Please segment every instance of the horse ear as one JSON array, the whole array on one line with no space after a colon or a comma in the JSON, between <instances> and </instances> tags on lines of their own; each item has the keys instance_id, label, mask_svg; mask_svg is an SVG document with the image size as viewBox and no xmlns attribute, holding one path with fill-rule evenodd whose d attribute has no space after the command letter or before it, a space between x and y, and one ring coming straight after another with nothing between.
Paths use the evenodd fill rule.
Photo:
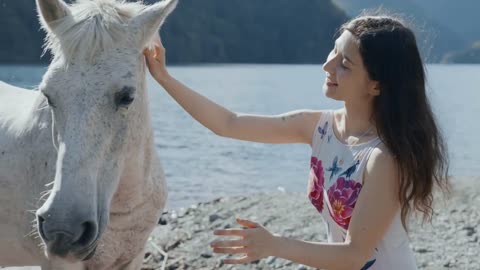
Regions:
<instances>
[{"instance_id":1,"label":"horse ear","mask_svg":"<svg viewBox=\"0 0 480 270\"><path fill-rule=\"evenodd\" d=\"M178 0L164 0L146 8L139 14L132 18L130 22L130 28L132 32L136 35L139 42L140 47L143 48L152 38L154 34L158 33L160 27L163 23L168 15L174 10L177 4Z\"/></svg>"},{"instance_id":2,"label":"horse ear","mask_svg":"<svg viewBox=\"0 0 480 270\"><path fill-rule=\"evenodd\" d=\"M69 14L69 8L67 4L61 0L36 0L38 10L41 23L45 29L51 29L51 23L58 20L63 18Z\"/></svg>"}]
</instances>

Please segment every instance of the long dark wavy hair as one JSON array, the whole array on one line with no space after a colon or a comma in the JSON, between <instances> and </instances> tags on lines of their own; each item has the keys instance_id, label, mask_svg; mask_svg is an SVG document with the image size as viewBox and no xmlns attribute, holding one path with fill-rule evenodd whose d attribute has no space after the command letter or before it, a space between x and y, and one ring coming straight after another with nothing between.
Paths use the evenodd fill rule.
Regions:
<instances>
[{"instance_id":1,"label":"long dark wavy hair","mask_svg":"<svg viewBox=\"0 0 480 270\"><path fill-rule=\"evenodd\" d=\"M375 124L380 138L392 154L397 164L399 180L399 199L401 206L401 218L403 226L407 231L407 217L413 212L423 214L423 221L431 221L433 210L432 206L435 187L439 187L446 194L450 193L450 186L448 176L448 158L447 149L436 121L426 94L426 87L425 68L423 64L413 31L400 19L390 15L363 15L346 23L341 27L340 32L347 31L351 32L355 38L365 67L370 79L379 82L380 94L374 98L372 119Z\"/></svg>"}]
</instances>

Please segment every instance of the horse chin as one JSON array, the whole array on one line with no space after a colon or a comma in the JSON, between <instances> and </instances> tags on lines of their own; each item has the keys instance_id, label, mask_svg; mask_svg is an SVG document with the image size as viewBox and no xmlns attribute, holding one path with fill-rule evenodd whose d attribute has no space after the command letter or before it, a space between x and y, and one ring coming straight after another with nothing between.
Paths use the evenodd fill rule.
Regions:
<instances>
[{"instance_id":1,"label":"horse chin","mask_svg":"<svg viewBox=\"0 0 480 270\"><path fill-rule=\"evenodd\" d=\"M82 259L80 260L82 261L86 261L92 258L95 254L97 246L94 246L93 249L92 249L84 254L86 254L86 256Z\"/></svg>"},{"instance_id":2,"label":"horse chin","mask_svg":"<svg viewBox=\"0 0 480 270\"><path fill-rule=\"evenodd\" d=\"M50 261L55 261L71 263L76 263L89 260L90 259L94 256L97 248L96 244L95 246L88 250L84 252L75 254L71 252L70 252L65 256L60 256L52 253L47 250L45 250L45 254L46 258Z\"/></svg>"},{"instance_id":3,"label":"horse chin","mask_svg":"<svg viewBox=\"0 0 480 270\"><path fill-rule=\"evenodd\" d=\"M68 255L64 256L59 256L51 253L47 251L45 251L45 255L48 260L53 264L57 264L61 265L78 263L78 262L82 261L81 258L79 258L70 253Z\"/></svg>"}]
</instances>

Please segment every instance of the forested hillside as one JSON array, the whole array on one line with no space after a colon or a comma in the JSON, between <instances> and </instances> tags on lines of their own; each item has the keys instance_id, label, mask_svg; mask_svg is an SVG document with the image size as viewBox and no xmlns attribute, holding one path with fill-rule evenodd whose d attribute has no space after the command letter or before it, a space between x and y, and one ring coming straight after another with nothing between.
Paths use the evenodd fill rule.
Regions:
<instances>
[{"instance_id":1,"label":"forested hillside","mask_svg":"<svg viewBox=\"0 0 480 270\"><path fill-rule=\"evenodd\" d=\"M333 45L333 34L340 25L347 20L346 14L329 0L181 0L177 8L168 19L162 30L162 38L167 48L169 63L285 63L322 63ZM35 0L22 1L0 0L0 22L1 28L0 63L29 63L48 62L49 57L40 58L44 34L40 29L35 8ZM155 0L145 0L147 4Z\"/></svg>"}]
</instances>

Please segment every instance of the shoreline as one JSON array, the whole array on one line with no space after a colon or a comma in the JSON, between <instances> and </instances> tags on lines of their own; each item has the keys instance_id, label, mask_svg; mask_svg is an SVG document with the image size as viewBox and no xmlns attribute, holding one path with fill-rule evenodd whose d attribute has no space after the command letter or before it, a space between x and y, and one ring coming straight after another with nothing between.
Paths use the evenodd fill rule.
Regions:
<instances>
[{"instance_id":1,"label":"shoreline","mask_svg":"<svg viewBox=\"0 0 480 270\"><path fill-rule=\"evenodd\" d=\"M171 207L167 205L164 211L173 212L179 212L184 211L189 208L208 203L220 198L229 197L233 198L234 197L243 196L247 197L254 196L264 193L267 191L252 191L251 193L247 193L244 195L240 195L236 194L229 196L224 196L212 197L203 201L195 201L191 203L184 204L174 203L170 203L176 205ZM464 187L473 185L477 185L480 190L480 176L462 176L460 177L451 177L451 181L452 187ZM279 186L274 189L274 192L284 192L296 194L297 193L301 193L300 191L288 190L281 186ZM306 190L307 184L305 181L304 189ZM169 197L167 200L171 198L172 195L169 192Z\"/></svg>"}]
</instances>

